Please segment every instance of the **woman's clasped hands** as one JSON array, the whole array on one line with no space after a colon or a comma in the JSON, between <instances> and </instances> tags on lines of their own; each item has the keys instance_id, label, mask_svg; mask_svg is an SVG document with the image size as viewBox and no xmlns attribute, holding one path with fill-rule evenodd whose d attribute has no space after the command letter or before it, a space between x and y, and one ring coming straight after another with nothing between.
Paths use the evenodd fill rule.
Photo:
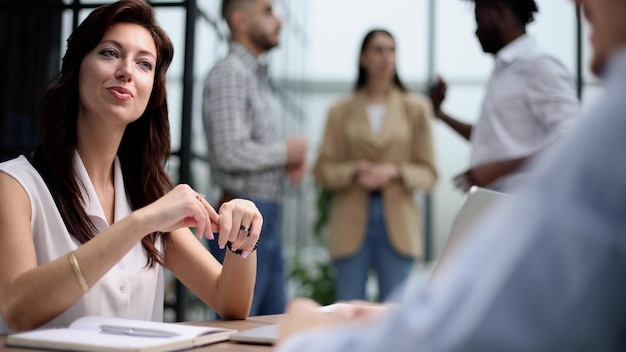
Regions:
<instances>
[{"instance_id":1,"label":"woman's clasped hands","mask_svg":"<svg viewBox=\"0 0 626 352\"><path fill-rule=\"evenodd\" d=\"M260 235L263 219L261 214L253 202L243 199L234 199L221 205L218 212L209 204L204 195L197 192L188 185L182 184L177 186L158 200L140 210L145 213L149 222L153 224L153 231L168 232L184 227L196 227L196 236L200 239L204 236L210 240L215 240L214 234L219 234L218 242L220 248L224 249L229 241L231 251L240 250L244 258L254 250Z\"/></svg>"}]
</instances>

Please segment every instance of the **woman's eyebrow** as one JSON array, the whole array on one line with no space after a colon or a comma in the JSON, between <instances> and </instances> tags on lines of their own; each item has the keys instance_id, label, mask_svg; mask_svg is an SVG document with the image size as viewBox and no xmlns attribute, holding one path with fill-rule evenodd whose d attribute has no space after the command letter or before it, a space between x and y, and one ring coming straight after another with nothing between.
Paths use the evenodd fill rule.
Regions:
<instances>
[{"instance_id":1,"label":"woman's eyebrow","mask_svg":"<svg viewBox=\"0 0 626 352\"><path fill-rule=\"evenodd\" d=\"M106 39L101 42L101 44L108 43L113 44L113 45L122 49L126 48L119 42L119 41L111 39ZM155 59L156 59L156 55L152 52L151 51L146 49L141 49L143 50L139 50L139 52L141 55L145 55L150 56Z\"/></svg>"}]
</instances>

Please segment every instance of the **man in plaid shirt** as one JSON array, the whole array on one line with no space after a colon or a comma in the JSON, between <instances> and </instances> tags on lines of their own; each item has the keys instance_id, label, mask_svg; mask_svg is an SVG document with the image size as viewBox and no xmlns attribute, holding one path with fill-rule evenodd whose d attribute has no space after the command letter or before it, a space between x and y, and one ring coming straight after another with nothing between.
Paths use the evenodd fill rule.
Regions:
<instances>
[{"instance_id":1,"label":"man in plaid shirt","mask_svg":"<svg viewBox=\"0 0 626 352\"><path fill-rule=\"evenodd\" d=\"M217 63L207 77L204 89L203 118L209 144L210 161L213 179L223 190L223 201L233 197L251 199L261 212L264 220L257 256L257 276L253 301L250 316L283 313L286 301L285 292L284 266L280 238L280 208L286 176L292 184L299 184L307 170L305 162L307 139L298 135L281 142L276 135L276 121L269 102L272 97L267 78L266 52L278 45L281 21L273 11L273 0L222 0L222 15L227 22L231 33L230 53ZM214 254L219 260L223 260L223 252L217 246L217 241L211 241L209 245Z\"/></svg>"}]
</instances>

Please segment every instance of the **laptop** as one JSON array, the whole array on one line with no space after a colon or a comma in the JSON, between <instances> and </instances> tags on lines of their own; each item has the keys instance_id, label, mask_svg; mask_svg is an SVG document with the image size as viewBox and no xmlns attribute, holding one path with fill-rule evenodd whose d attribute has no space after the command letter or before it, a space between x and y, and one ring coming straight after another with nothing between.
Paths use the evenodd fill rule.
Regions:
<instances>
[{"instance_id":1,"label":"laptop","mask_svg":"<svg viewBox=\"0 0 626 352\"><path fill-rule=\"evenodd\" d=\"M446 257L449 256L456 244L469 233L474 226L479 221L494 208L501 206L513 199L512 195L476 186L472 186L468 192L466 199L456 217L443 249L434 263L431 273L431 277L442 264Z\"/></svg>"},{"instance_id":2,"label":"laptop","mask_svg":"<svg viewBox=\"0 0 626 352\"><path fill-rule=\"evenodd\" d=\"M272 345L275 343L278 337L277 326L276 324L272 324L246 330L239 331L229 336L230 341L251 344Z\"/></svg>"},{"instance_id":3,"label":"laptop","mask_svg":"<svg viewBox=\"0 0 626 352\"><path fill-rule=\"evenodd\" d=\"M276 324L272 324L237 332L230 335L229 340L236 342L250 344L269 345L273 345L276 341L278 337L277 326ZM347 304L339 302L317 308L320 312L331 312Z\"/></svg>"}]
</instances>

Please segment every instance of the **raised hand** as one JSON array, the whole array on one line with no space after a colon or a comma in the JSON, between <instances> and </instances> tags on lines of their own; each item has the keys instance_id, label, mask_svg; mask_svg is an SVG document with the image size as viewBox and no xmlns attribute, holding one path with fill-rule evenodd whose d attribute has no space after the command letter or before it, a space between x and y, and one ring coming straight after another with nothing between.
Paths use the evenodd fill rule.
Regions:
<instances>
[{"instance_id":1,"label":"raised hand","mask_svg":"<svg viewBox=\"0 0 626 352\"><path fill-rule=\"evenodd\" d=\"M437 77L436 79L429 89L429 96L432 102L434 112L435 116L440 117L441 113L441 106L446 97L447 88L447 84L441 77Z\"/></svg>"}]
</instances>

